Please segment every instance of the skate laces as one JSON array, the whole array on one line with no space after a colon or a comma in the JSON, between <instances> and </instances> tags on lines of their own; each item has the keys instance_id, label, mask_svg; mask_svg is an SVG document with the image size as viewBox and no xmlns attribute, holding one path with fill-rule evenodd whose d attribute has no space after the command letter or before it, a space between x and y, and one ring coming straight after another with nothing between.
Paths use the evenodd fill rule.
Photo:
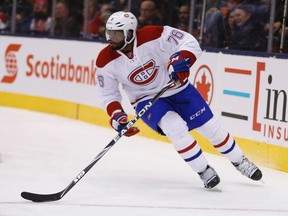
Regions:
<instances>
[{"instance_id":1,"label":"skate laces","mask_svg":"<svg viewBox=\"0 0 288 216\"><path fill-rule=\"evenodd\" d=\"M203 172L199 173L198 173L200 177L203 182L205 187L213 187L214 185L212 186L211 184L211 186L208 184L214 179L216 178L220 179L219 178L216 172L213 168L208 165L206 169Z\"/></svg>"},{"instance_id":2,"label":"skate laces","mask_svg":"<svg viewBox=\"0 0 288 216\"><path fill-rule=\"evenodd\" d=\"M235 163L232 164L236 167L237 171L238 170L244 175L250 178L251 178L251 177L258 169L258 167L247 159L244 155L242 159L242 160L239 164Z\"/></svg>"}]
</instances>

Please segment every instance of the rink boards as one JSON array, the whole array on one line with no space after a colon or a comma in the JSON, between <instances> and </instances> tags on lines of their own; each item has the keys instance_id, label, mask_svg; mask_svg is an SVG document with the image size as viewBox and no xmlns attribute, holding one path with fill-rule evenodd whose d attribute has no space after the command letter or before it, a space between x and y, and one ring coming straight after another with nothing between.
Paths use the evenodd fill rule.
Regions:
<instances>
[{"instance_id":1,"label":"rink boards","mask_svg":"<svg viewBox=\"0 0 288 216\"><path fill-rule=\"evenodd\" d=\"M234 137L247 155L260 164L280 170L288 172L288 131L287 98L288 88L286 84L288 76L285 70L288 66L287 59L256 57L218 53L203 52L203 54L191 70L190 80L210 105L215 114ZM92 123L103 126L109 126L108 117L99 106L96 95L97 75L95 64L95 60L99 52L106 44L91 42L71 41L42 38L33 39L20 37L0 36L0 105L15 107L55 114ZM141 129L140 135L161 140L168 141L165 137L159 136L140 121L136 123ZM205 151L217 153L203 137L193 133ZM132 117L134 113L125 96L123 102L126 110Z\"/></svg>"}]
</instances>

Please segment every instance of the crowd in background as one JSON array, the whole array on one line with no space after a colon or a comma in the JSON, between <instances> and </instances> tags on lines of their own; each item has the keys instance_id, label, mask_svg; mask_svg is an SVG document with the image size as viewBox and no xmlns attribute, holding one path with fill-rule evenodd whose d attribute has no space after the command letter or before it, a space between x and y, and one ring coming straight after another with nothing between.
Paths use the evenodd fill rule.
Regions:
<instances>
[{"instance_id":1,"label":"crowd in background","mask_svg":"<svg viewBox=\"0 0 288 216\"><path fill-rule=\"evenodd\" d=\"M139 28L149 25L169 25L188 32L189 28L190 0L133 0L130 8L128 8L128 0L57 0L53 10L53 0L18 0L17 4L15 20L15 29L14 34L23 35L43 36L67 38L86 38L105 41L105 24L107 19L113 12L122 10L126 11L131 10L138 19L139 24ZM204 6L202 0L195 0L195 6L191 32L199 41L202 47L224 48L237 50L260 51L265 52L267 49L270 15L271 0L207 0ZM275 20L273 28L273 52L279 52L282 27L285 26L284 35L284 46L281 52L288 52L288 27L286 27L286 22L282 25L283 22L284 0L276 0ZM0 3L0 33L5 34L11 33L11 24L12 4L13 0L2 0ZM205 13L203 17L203 9Z\"/></svg>"}]
</instances>

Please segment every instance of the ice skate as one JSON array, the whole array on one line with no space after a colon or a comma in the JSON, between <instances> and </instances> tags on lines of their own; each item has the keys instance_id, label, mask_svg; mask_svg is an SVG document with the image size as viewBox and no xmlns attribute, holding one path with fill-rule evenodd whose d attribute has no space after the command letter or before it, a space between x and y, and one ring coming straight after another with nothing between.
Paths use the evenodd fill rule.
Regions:
<instances>
[{"instance_id":1,"label":"ice skate","mask_svg":"<svg viewBox=\"0 0 288 216\"><path fill-rule=\"evenodd\" d=\"M260 180L262 177L262 173L260 169L253 163L248 160L244 155L240 163L232 163L240 173L249 178L256 181Z\"/></svg>"},{"instance_id":2,"label":"ice skate","mask_svg":"<svg viewBox=\"0 0 288 216\"><path fill-rule=\"evenodd\" d=\"M218 183L219 185L220 179L218 175L214 169L210 166L208 165L206 169L203 172L199 173L198 173L200 177L204 184L205 188L212 188L216 186Z\"/></svg>"}]
</instances>

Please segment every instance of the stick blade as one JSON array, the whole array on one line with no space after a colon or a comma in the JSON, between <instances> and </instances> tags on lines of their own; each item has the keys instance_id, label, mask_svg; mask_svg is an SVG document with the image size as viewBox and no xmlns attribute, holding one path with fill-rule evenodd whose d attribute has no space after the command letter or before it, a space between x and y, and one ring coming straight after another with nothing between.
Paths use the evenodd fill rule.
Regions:
<instances>
[{"instance_id":1,"label":"stick blade","mask_svg":"<svg viewBox=\"0 0 288 216\"><path fill-rule=\"evenodd\" d=\"M27 192L22 192L21 194L22 198L35 202L48 202L60 200L62 197L62 191L57 193L51 194L38 194Z\"/></svg>"}]
</instances>

